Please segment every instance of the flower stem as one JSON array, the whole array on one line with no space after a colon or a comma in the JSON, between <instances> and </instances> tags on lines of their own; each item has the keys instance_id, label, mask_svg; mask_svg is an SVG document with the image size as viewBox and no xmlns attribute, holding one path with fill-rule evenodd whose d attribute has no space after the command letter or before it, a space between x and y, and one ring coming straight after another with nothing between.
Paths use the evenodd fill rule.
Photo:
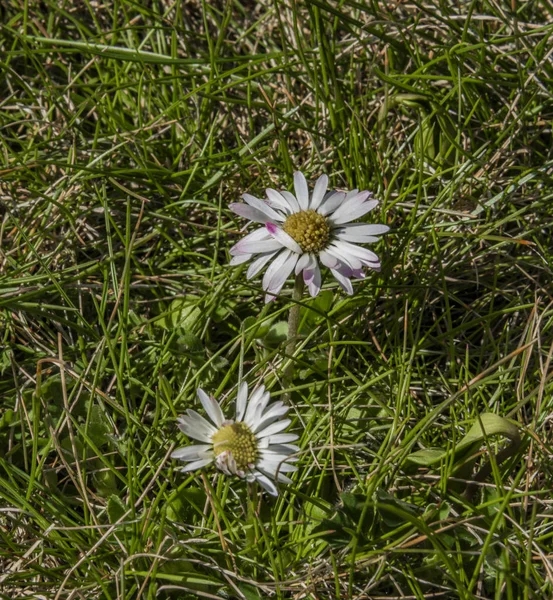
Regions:
<instances>
[{"instance_id":1,"label":"flower stem","mask_svg":"<svg viewBox=\"0 0 553 600\"><path fill-rule=\"evenodd\" d=\"M300 319L300 302L303 294L304 284L301 271L296 277L294 289L292 298L293 304L290 310L288 320L288 333L286 347L286 356L291 359L296 347L299 323ZM288 388L292 383L294 372L294 362L291 360L284 371L283 382L285 388ZM290 393L285 394L285 400L289 399Z\"/></svg>"}]
</instances>

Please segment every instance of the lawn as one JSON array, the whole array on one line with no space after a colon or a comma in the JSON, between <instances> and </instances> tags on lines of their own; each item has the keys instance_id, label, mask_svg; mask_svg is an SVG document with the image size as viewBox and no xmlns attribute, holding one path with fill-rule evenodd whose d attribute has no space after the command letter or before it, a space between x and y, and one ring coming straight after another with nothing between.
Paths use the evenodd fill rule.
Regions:
<instances>
[{"instance_id":1,"label":"lawn","mask_svg":"<svg viewBox=\"0 0 553 600\"><path fill-rule=\"evenodd\" d=\"M553 7L547 0L398 0L262 0L4 0L0 14L0 598L49 600L260 599L538 599L553 598L553 287ZM370 246L382 265L352 279L352 295L345 292L331 269L322 265L322 290L316 295L291 274L273 300L265 303L266 269L248 280L249 261L240 263L229 250L257 227L235 211L244 193L266 200L265 189L297 191L298 171L304 172L310 191L324 174L332 191L368 190L379 204L355 222L389 226ZM197 390L213 396L231 419L245 381L250 393L263 384L288 417L296 469L274 494L265 480L227 475L212 464L184 471L178 452L194 443L181 415L219 413Z\"/></svg>"}]
</instances>

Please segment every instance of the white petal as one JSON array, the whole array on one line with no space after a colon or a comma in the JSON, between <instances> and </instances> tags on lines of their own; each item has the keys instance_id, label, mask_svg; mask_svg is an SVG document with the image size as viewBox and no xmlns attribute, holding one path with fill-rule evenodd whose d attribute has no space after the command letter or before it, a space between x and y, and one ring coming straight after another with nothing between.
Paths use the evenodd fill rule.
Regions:
<instances>
[{"instance_id":1,"label":"white petal","mask_svg":"<svg viewBox=\"0 0 553 600\"><path fill-rule=\"evenodd\" d=\"M246 408L247 404L248 394L248 384L244 381L241 385L238 391L236 405L236 421L242 421Z\"/></svg>"},{"instance_id":2,"label":"white petal","mask_svg":"<svg viewBox=\"0 0 553 600\"><path fill-rule=\"evenodd\" d=\"M298 259L298 255L290 251L289 254L285 261L277 272L273 275L265 289L269 294L277 295L292 272Z\"/></svg>"},{"instance_id":3,"label":"white petal","mask_svg":"<svg viewBox=\"0 0 553 600\"><path fill-rule=\"evenodd\" d=\"M348 242L340 241L336 240L334 243L335 247L339 250L340 254L349 254L358 257L364 264L369 263L375 263L379 262L379 258L375 253L368 249Z\"/></svg>"},{"instance_id":4,"label":"white petal","mask_svg":"<svg viewBox=\"0 0 553 600\"><path fill-rule=\"evenodd\" d=\"M308 288L311 297L316 297L320 291L321 287L321 275L320 268L316 262L312 270L304 270L303 275L304 281Z\"/></svg>"},{"instance_id":5,"label":"white petal","mask_svg":"<svg viewBox=\"0 0 553 600\"><path fill-rule=\"evenodd\" d=\"M328 185L328 178L326 175L322 175L317 181L315 185L310 204L309 209L315 210L319 207L325 195Z\"/></svg>"},{"instance_id":6,"label":"white petal","mask_svg":"<svg viewBox=\"0 0 553 600\"><path fill-rule=\"evenodd\" d=\"M354 232L361 235L374 236L384 234L390 230L389 226L382 224L351 223L343 226L337 232L344 231L342 232L352 233Z\"/></svg>"},{"instance_id":7,"label":"white petal","mask_svg":"<svg viewBox=\"0 0 553 600\"><path fill-rule=\"evenodd\" d=\"M250 413L246 418L246 424L253 430L262 417L263 412L267 406L270 400L270 392L265 392L259 399L259 400L252 409Z\"/></svg>"},{"instance_id":8,"label":"white petal","mask_svg":"<svg viewBox=\"0 0 553 600\"><path fill-rule=\"evenodd\" d=\"M281 433L273 435L269 438L269 444L284 444L290 442L296 441L298 438L298 434L288 433Z\"/></svg>"},{"instance_id":9,"label":"white petal","mask_svg":"<svg viewBox=\"0 0 553 600\"><path fill-rule=\"evenodd\" d=\"M291 212L294 213L300 212L300 207L298 202L296 198L291 192L284 190L280 192L284 198L285 198L290 206Z\"/></svg>"},{"instance_id":10,"label":"white petal","mask_svg":"<svg viewBox=\"0 0 553 600\"><path fill-rule=\"evenodd\" d=\"M229 251L231 255L242 254L242 253L236 250L236 247L246 242L256 242L266 240L271 240L272 238L264 226L261 228L257 229L243 237L241 240L231 247L230 251Z\"/></svg>"},{"instance_id":11,"label":"white petal","mask_svg":"<svg viewBox=\"0 0 553 600\"><path fill-rule=\"evenodd\" d=\"M331 244L326 250L330 255L335 257L339 262L344 263L349 266L353 270L357 270L362 268L363 264L360 259L345 248L341 247L337 247L335 244Z\"/></svg>"},{"instance_id":12,"label":"white petal","mask_svg":"<svg viewBox=\"0 0 553 600\"><path fill-rule=\"evenodd\" d=\"M267 188L266 192L269 202L274 206L288 213L293 212L293 208L290 204L288 200L278 191L271 188Z\"/></svg>"},{"instance_id":13,"label":"white petal","mask_svg":"<svg viewBox=\"0 0 553 600\"><path fill-rule=\"evenodd\" d=\"M298 254L302 254L303 252L301 248L297 242L288 234L282 229L278 227L272 223L267 223L266 226L267 230L271 235L276 240L289 249Z\"/></svg>"},{"instance_id":14,"label":"white petal","mask_svg":"<svg viewBox=\"0 0 553 600\"><path fill-rule=\"evenodd\" d=\"M363 235L354 233L338 232L334 231L334 235L335 235L337 239L350 242L357 243L375 243L381 240L379 238L372 236Z\"/></svg>"},{"instance_id":15,"label":"white petal","mask_svg":"<svg viewBox=\"0 0 553 600\"><path fill-rule=\"evenodd\" d=\"M218 428L221 427L224 420L224 416L222 411L219 405L215 399L207 394L200 388L198 388L197 393L198 398L209 416Z\"/></svg>"},{"instance_id":16,"label":"white petal","mask_svg":"<svg viewBox=\"0 0 553 600\"><path fill-rule=\"evenodd\" d=\"M323 204L319 207L317 212L324 216L329 214L335 211L344 201L346 194L342 192L334 192L330 197L325 200Z\"/></svg>"},{"instance_id":17,"label":"white petal","mask_svg":"<svg viewBox=\"0 0 553 600\"><path fill-rule=\"evenodd\" d=\"M274 238L272 239L257 241L248 241L244 238L232 247L230 251L231 254L253 254L273 252L283 248L282 244Z\"/></svg>"},{"instance_id":18,"label":"white petal","mask_svg":"<svg viewBox=\"0 0 553 600\"><path fill-rule=\"evenodd\" d=\"M271 444L266 448L260 448L261 456L265 456L266 455L271 456L275 454L280 454L286 456L290 460L297 460L297 457L289 457L290 453L291 454L299 453L300 449L297 445L289 444Z\"/></svg>"},{"instance_id":19,"label":"white petal","mask_svg":"<svg viewBox=\"0 0 553 600\"><path fill-rule=\"evenodd\" d=\"M322 264L331 269L335 268L339 266L339 262L336 257L328 253L328 252L324 250L319 253L319 259L322 263Z\"/></svg>"},{"instance_id":20,"label":"white petal","mask_svg":"<svg viewBox=\"0 0 553 600\"><path fill-rule=\"evenodd\" d=\"M312 257L309 253L305 253L300 256L296 265L295 272L296 276L297 275L306 268L307 268L311 261L312 261Z\"/></svg>"},{"instance_id":21,"label":"white petal","mask_svg":"<svg viewBox=\"0 0 553 600\"><path fill-rule=\"evenodd\" d=\"M188 436L194 439L205 442L210 443L212 435L216 432L216 428L195 411L189 408L187 416L183 416L178 419L179 424L178 426L180 430Z\"/></svg>"},{"instance_id":22,"label":"white petal","mask_svg":"<svg viewBox=\"0 0 553 600\"><path fill-rule=\"evenodd\" d=\"M268 291L268 288L273 276L277 274L291 254L291 250L283 249L269 266L265 272L262 282L262 286L264 290Z\"/></svg>"},{"instance_id":23,"label":"white petal","mask_svg":"<svg viewBox=\"0 0 553 600\"><path fill-rule=\"evenodd\" d=\"M249 401L243 420L248 425L251 417L255 412L257 406L263 397L265 393L265 386L261 385L253 391L249 399Z\"/></svg>"},{"instance_id":24,"label":"white petal","mask_svg":"<svg viewBox=\"0 0 553 600\"><path fill-rule=\"evenodd\" d=\"M256 466L263 471L270 473L275 473L279 472L286 473L296 472L298 469L298 467L294 465L285 462L287 458L288 457L284 457L280 460L261 459Z\"/></svg>"},{"instance_id":25,"label":"white petal","mask_svg":"<svg viewBox=\"0 0 553 600\"><path fill-rule=\"evenodd\" d=\"M359 194L356 198L352 199L349 206L343 205L332 215L329 217L329 221L335 225L337 225L350 222L362 216L377 206L378 202L377 200L365 201L356 200L363 195Z\"/></svg>"},{"instance_id":26,"label":"white petal","mask_svg":"<svg viewBox=\"0 0 553 600\"><path fill-rule=\"evenodd\" d=\"M264 428L277 419L287 414L289 407L282 402L277 402L272 404L265 413L253 427L251 432L256 433L260 429Z\"/></svg>"},{"instance_id":27,"label":"white petal","mask_svg":"<svg viewBox=\"0 0 553 600\"><path fill-rule=\"evenodd\" d=\"M202 459L207 458L204 453L212 451L212 446L203 444L198 445L192 445L176 449L176 450L171 453L171 458L185 461L192 460Z\"/></svg>"},{"instance_id":28,"label":"white petal","mask_svg":"<svg viewBox=\"0 0 553 600\"><path fill-rule=\"evenodd\" d=\"M254 473L256 479L267 492L273 496L278 496L278 491L276 487L272 481L265 475L259 472Z\"/></svg>"},{"instance_id":29,"label":"white petal","mask_svg":"<svg viewBox=\"0 0 553 600\"><path fill-rule=\"evenodd\" d=\"M251 263L246 273L246 277L248 280L252 278L260 272L263 268L272 258L276 256L277 252L268 253L262 254Z\"/></svg>"},{"instance_id":30,"label":"white petal","mask_svg":"<svg viewBox=\"0 0 553 600\"><path fill-rule=\"evenodd\" d=\"M284 419L273 423L261 431L257 433L257 438L262 438L270 436L280 432L285 429L290 425L291 421L290 419Z\"/></svg>"},{"instance_id":31,"label":"white petal","mask_svg":"<svg viewBox=\"0 0 553 600\"><path fill-rule=\"evenodd\" d=\"M241 255L233 256L229 262L230 267L231 266L236 266L251 260L251 259L253 255L251 254L245 254Z\"/></svg>"},{"instance_id":32,"label":"white petal","mask_svg":"<svg viewBox=\"0 0 553 600\"><path fill-rule=\"evenodd\" d=\"M242 197L247 204L260 211L266 214L270 218L266 220L272 220L278 222L283 222L285 217L280 214L272 208L264 201L257 198L249 194L243 194Z\"/></svg>"},{"instance_id":33,"label":"white petal","mask_svg":"<svg viewBox=\"0 0 553 600\"><path fill-rule=\"evenodd\" d=\"M344 290L348 295L353 295L353 288L350 280L346 276L342 275L339 271L335 269L330 269L333 275Z\"/></svg>"},{"instance_id":34,"label":"white petal","mask_svg":"<svg viewBox=\"0 0 553 600\"><path fill-rule=\"evenodd\" d=\"M346 195L344 200L340 207L336 210L332 216L332 220L339 217L343 214L348 214L357 207L362 204L371 196L370 192L365 190L365 191L354 193L350 192Z\"/></svg>"},{"instance_id":35,"label":"white petal","mask_svg":"<svg viewBox=\"0 0 553 600\"><path fill-rule=\"evenodd\" d=\"M266 212L253 207L247 204L239 203L233 203L228 206L234 213L247 219L253 222L263 223L272 222L277 222L279 221L268 216Z\"/></svg>"},{"instance_id":36,"label":"white petal","mask_svg":"<svg viewBox=\"0 0 553 600\"><path fill-rule=\"evenodd\" d=\"M196 470L201 468L213 462L213 458L205 458L207 459L203 459L196 461L190 463L181 468L181 472L186 472Z\"/></svg>"},{"instance_id":37,"label":"white petal","mask_svg":"<svg viewBox=\"0 0 553 600\"><path fill-rule=\"evenodd\" d=\"M294 185L297 199L301 210L307 210L309 206L309 195L307 182L305 176L299 171L294 172Z\"/></svg>"},{"instance_id":38,"label":"white petal","mask_svg":"<svg viewBox=\"0 0 553 600\"><path fill-rule=\"evenodd\" d=\"M279 471L277 474L277 479L279 483L292 484L293 482L290 478L286 476Z\"/></svg>"}]
</instances>

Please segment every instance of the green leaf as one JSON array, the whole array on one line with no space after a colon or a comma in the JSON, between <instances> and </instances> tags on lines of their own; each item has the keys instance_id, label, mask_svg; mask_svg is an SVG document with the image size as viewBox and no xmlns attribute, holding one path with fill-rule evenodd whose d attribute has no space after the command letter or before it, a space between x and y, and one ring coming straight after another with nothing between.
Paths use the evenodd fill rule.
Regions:
<instances>
[{"instance_id":1,"label":"green leaf","mask_svg":"<svg viewBox=\"0 0 553 600\"><path fill-rule=\"evenodd\" d=\"M154 323L166 329L171 330L179 327L183 329L187 332L191 332L197 327L202 313L201 309L196 305L199 300L197 296L190 295L184 298L177 298L172 301L167 310L156 318Z\"/></svg>"},{"instance_id":2,"label":"green leaf","mask_svg":"<svg viewBox=\"0 0 553 600\"><path fill-rule=\"evenodd\" d=\"M447 453L445 450L437 448L426 448L413 453L408 457L408 460L413 463L422 466L430 466L435 464L440 461L445 457Z\"/></svg>"},{"instance_id":3,"label":"green leaf","mask_svg":"<svg viewBox=\"0 0 553 600\"><path fill-rule=\"evenodd\" d=\"M284 342L287 338L288 332L288 325L286 321L278 321L271 325L271 326L266 334L263 339L264 343L268 346L274 347L279 345Z\"/></svg>"},{"instance_id":4,"label":"green leaf","mask_svg":"<svg viewBox=\"0 0 553 600\"><path fill-rule=\"evenodd\" d=\"M99 448L103 446L109 442L108 434L111 430L106 417L101 407L97 405L94 405L91 410L90 418L88 422L87 434L95 445Z\"/></svg>"},{"instance_id":5,"label":"green leaf","mask_svg":"<svg viewBox=\"0 0 553 600\"><path fill-rule=\"evenodd\" d=\"M464 450L475 444L481 444L487 438L498 435L509 439L515 442L520 442L520 436L518 426L501 416L491 413L483 413L480 417L474 424L466 435L457 446L456 451Z\"/></svg>"},{"instance_id":6,"label":"green leaf","mask_svg":"<svg viewBox=\"0 0 553 600\"><path fill-rule=\"evenodd\" d=\"M519 443L520 439L520 435L517 426L510 421L498 415L491 413L483 413L474 424L469 431L453 449L448 451L437 448L430 448L417 451L413 453L408 457L408 461L414 464L428 467L434 465L449 456L451 452L455 452L456 462L463 456L467 455L476 446L480 446L485 439L494 436L501 436L510 439L512 442Z\"/></svg>"},{"instance_id":7,"label":"green leaf","mask_svg":"<svg viewBox=\"0 0 553 600\"><path fill-rule=\"evenodd\" d=\"M107 511L110 523L114 523L118 521L127 511L126 507L123 503L119 496L112 494L109 498L107 506Z\"/></svg>"},{"instance_id":8,"label":"green leaf","mask_svg":"<svg viewBox=\"0 0 553 600\"><path fill-rule=\"evenodd\" d=\"M16 413L11 409L7 409L4 413L0 419L0 430L8 428L16 422Z\"/></svg>"}]
</instances>

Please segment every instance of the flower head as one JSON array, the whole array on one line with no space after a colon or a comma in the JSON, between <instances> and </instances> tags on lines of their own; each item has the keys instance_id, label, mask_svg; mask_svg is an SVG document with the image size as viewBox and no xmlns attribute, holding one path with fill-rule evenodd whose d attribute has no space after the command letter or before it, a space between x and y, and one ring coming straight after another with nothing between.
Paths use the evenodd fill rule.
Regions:
<instances>
[{"instance_id":1,"label":"flower head","mask_svg":"<svg viewBox=\"0 0 553 600\"><path fill-rule=\"evenodd\" d=\"M236 475L249 481L257 480L272 496L279 494L274 482L292 483L284 473L298 470L289 462L295 460L289 456L300 449L296 446L289 443L298 439L296 434L282 433L292 421L283 418L289 410L281 401L269 405L270 396L263 385L254 390L248 400L248 385L244 382L240 387L237 395L235 419L226 420L220 406L214 398L209 396L201 389L196 390L198 397L214 425L189 408L186 416L179 417L179 427L186 435L204 443L180 448L171 453L172 458L190 462L181 470L185 472L201 468L214 462L218 469L228 475Z\"/></svg>"},{"instance_id":2,"label":"flower head","mask_svg":"<svg viewBox=\"0 0 553 600\"><path fill-rule=\"evenodd\" d=\"M357 244L378 242L380 234L386 233L389 229L386 225L376 224L351 223L373 209L378 203L369 191L327 192L328 176L322 175L317 181L310 198L306 179L300 171L294 174L295 195L286 191L279 192L270 188L266 190L267 200L261 200L249 194L243 194L245 204L237 203L229 205L233 212L250 220L265 225L246 236L231 248L232 266L252 260L247 272L248 279L253 277L269 264L263 278L263 289L267 292L266 302L277 295L292 272L301 273L312 297L319 293L321 286L320 263L328 268L347 294L354 293L350 277L364 278L364 268L380 270L380 261L375 253Z\"/></svg>"}]
</instances>

